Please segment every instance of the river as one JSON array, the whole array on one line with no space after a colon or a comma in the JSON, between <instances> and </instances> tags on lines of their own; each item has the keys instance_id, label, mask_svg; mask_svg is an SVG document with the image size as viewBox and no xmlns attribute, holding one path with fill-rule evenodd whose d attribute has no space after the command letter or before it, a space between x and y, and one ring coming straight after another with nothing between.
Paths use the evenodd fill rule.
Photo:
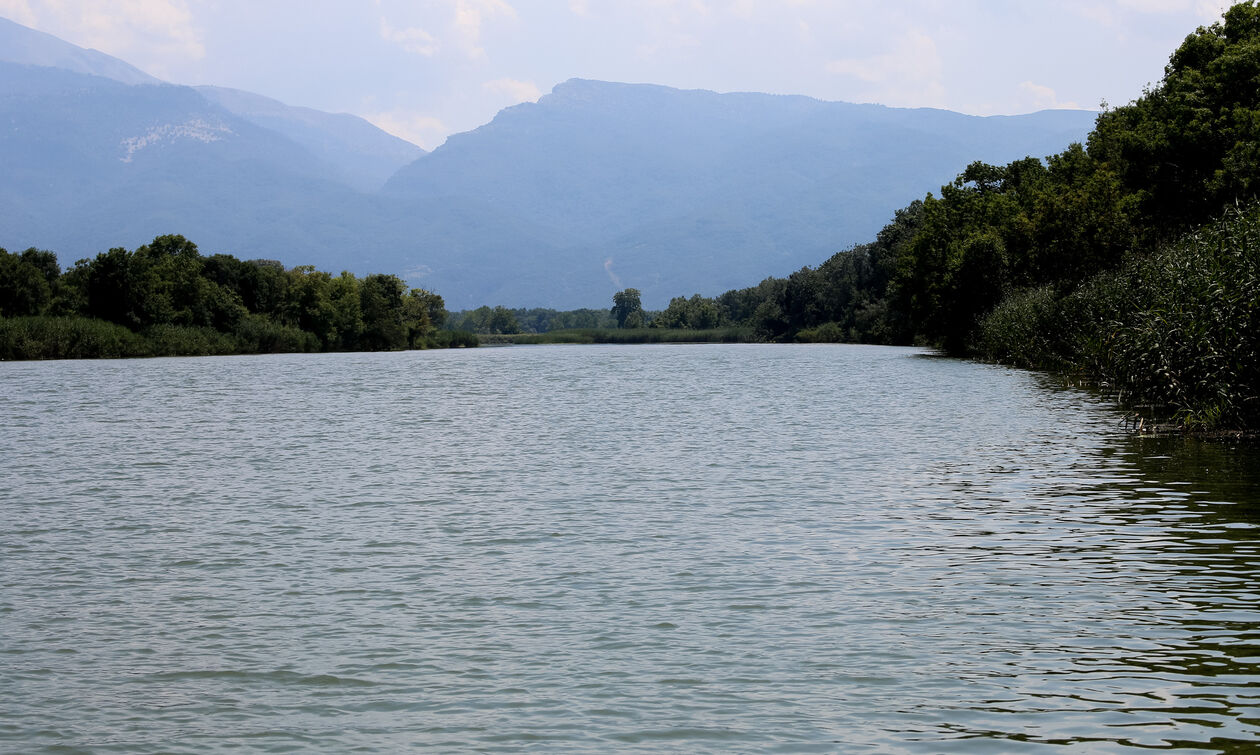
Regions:
<instances>
[{"instance_id":1,"label":"river","mask_svg":"<svg viewBox=\"0 0 1260 755\"><path fill-rule=\"evenodd\" d=\"M1253 753L1260 736L1260 462L1255 446L1127 436L1120 413L1103 398L1034 373L936 357L920 350L854 346L695 345L691 346L554 346L424 352L0 364L0 750L25 753L493 752L1129 753L1151 748Z\"/></svg>"}]
</instances>

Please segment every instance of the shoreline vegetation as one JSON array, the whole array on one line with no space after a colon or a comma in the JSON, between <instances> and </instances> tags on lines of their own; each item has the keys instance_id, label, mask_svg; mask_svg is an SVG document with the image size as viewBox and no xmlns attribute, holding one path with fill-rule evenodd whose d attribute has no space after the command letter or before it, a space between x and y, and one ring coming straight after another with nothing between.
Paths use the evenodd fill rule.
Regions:
<instances>
[{"instance_id":1,"label":"shoreline vegetation","mask_svg":"<svg viewBox=\"0 0 1260 755\"><path fill-rule=\"evenodd\" d=\"M1043 160L1030 157L1002 166L973 162L951 183L898 211L872 241L838 253L818 266L715 296L676 297L662 311L645 311L633 287L615 293L611 311L481 308L448 315L439 295L406 285L393 275L340 276L263 260L243 262L228 255L201 256L183 236L164 236L133 252L116 248L62 272L51 252L0 253L0 359L360 350L547 343L831 342L932 346L946 354L1058 372L1070 382L1108 390L1141 424L1207 435L1239 435L1260 432L1260 29L1260 6L1252 0L1231 6L1219 23L1193 31L1171 56L1162 80L1126 106L1104 107L1087 139Z\"/></svg>"},{"instance_id":2,"label":"shoreline vegetation","mask_svg":"<svg viewBox=\"0 0 1260 755\"><path fill-rule=\"evenodd\" d=\"M243 261L225 253L202 257L194 243L179 235L166 235L134 250L115 248L62 270L54 253L31 248L17 255L0 249L0 359L113 358L339 351L359 351L476 346L475 335L440 329L448 316L441 296L421 289L409 288L397 276L377 274L359 278L345 271L336 277L307 265L286 269L281 263L268 260Z\"/></svg>"}]
</instances>

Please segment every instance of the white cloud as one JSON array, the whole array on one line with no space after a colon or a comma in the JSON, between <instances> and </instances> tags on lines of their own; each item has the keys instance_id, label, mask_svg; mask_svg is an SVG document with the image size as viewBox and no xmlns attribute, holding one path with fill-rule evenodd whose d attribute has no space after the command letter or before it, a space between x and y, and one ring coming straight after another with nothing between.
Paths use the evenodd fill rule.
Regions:
<instances>
[{"instance_id":1,"label":"white cloud","mask_svg":"<svg viewBox=\"0 0 1260 755\"><path fill-rule=\"evenodd\" d=\"M1123 28L1133 13L1153 15L1192 15L1207 23L1218 21L1226 9L1233 4L1230 0L1112 0L1112 2L1102 3L1091 0L1080 2L1073 2L1068 5L1076 14L1107 27Z\"/></svg>"},{"instance_id":2,"label":"white cloud","mask_svg":"<svg viewBox=\"0 0 1260 755\"><path fill-rule=\"evenodd\" d=\"M896 40L888 52L862 58L850 58L831 60L825 67L830 74L849 77L868 86L856 92L860 98L889 105L928 106L945 106L945 88L943 82L943 62L937 46L932 37L920 30L911 29Z\"/></svg>"},{"instance_id":3,"label":"white cloud","mask_svg":"<svg viewBox=\"0 0 1260 755\"><path fill-rule=\"evenodd\" d=\"M1044 85L1037 84L1031 81L1024 81L1019 84L1019 105L1017 109L1021 111L1029 109L1035 110L1056 109L1082 109L1078 103L1060 101L1054 89Z\"/></svg>"},{"instance_id":4,"label":"white cloud","mask_svg":"<svg viewBox=\"0 0 1260 755\"><path fill-rule=\"evenodd\" d=\"M636 7L635 20L643 24L642 40L635 48L639 60L650 61L658 59L665 53L682 50L693 50L702 46L701 35L704 23L710 20L711 12L708 6L700 0L644 0L641 6Z\"/></svg>"},{"instance_id":5,"label":"white cloud","mask_svg":"<svg viewBox=\"0 0 1260 755\"><path fill-rule=\"evenodd\" d=\"M388 133L430 150L437 146L451 130L443 121L435 117L411 111L394 110L361 114L362 117Z\"/></svg>"},{"instance_id":6,"label":"white cloud","mask_svg":"<svg viewBox=\"0 0 1260 755\"><path fill-rule=\"evenodd\" d=\"M483 45L483 36L490 22L517 19L518 15L514 7L504 0L428 0L422 3L411 0L376 1L376 6L381 9L380 37L412 53L428 57L444 57L448 55L460 55L475 60L486 57L486 51Z\"/></svg>"},{"instance_id":7,"label":"white cloud","mask_svg":"<svg viewBox=\"0 0 1260 755\"><path fill-rule=\"evenodd\" d=\"M569 0L568 7L572 13L579 16L586 17L590 15L590 9L589 0Z\"/></svg>"},{"instance_id":8,"label":"white cloud","mask_svg":"<svg viewBox=\"0 0 1260 755\"><path fill-rule=\"evenodd\" d=\"M1185 13L1194 13L1207 20L1216 20L1232 3L1227 0L1117 0L1118 5L1123 8L1140 12L1162 14Z\"/></svg>"},{"instance_id":9,"label":"white cloud","mask_svg":"<svg viewBox=\"0 0 1260 755\"><path fill-rule=\"evenodd\" d=\"M1117 4L1121 7L1148 13L1167 13L1183 11L1189 6L1193 6L1195 0L1117 0Z\"/></svg>"},{"instance_id":10,"label":"white cloud","mask_svg":"<svg viewBox=\"0 0 1260 755\"><path fill-rule=\"evenodd\" d=\"M93 48L127 60L160 76L164 75L169 64L202 59L205 55L205 48L185 0L32 0L1 0L6 11L13 7L23 12L23 17L38 22L39 28L81 46Z\"/></svg>"},{"instance_id":11,"label":"white cloud","mask_svg":"<svg viewBox=\"0 0 1260 755\"><path fill-rule=\"evenodd\" d=\"M485 51L481 44L482 26L488 20L501 17L512 19L518 17L515 9L503 0L456 0L453 25L462 42L462 47L468 56L474 58L484 57Z\"/></svg>"},{"instance_id":12,"label":"white cloud","mask_svg":"<svg viewBox=\"0 0 1260 755\"><path fill-rule=\"evenodd\" d=\"M1233 3L1226 0L1199 0L1195 5L1195 11L1199 17L1209 22L1214 22L1221 19L1224 13Z\"/></svg>"},{"instance_id":13,"label":"white cloud","mask_svg":"<svg viewBox=\"0 0 1260 755\"><path fill-rule=\"evenodd\" d=\"M506 96L511 99L513 103L532 102L537 101L542 94L538 86L532 81L524 81L506 78L483 82L483 88L489 91Z\"/></svg>"},{"instance_id":14,"label":"white cloud","mask_svg":"<svg viewBox=\"0 0 1260 755\"><path fill-rule=\"evenodd\" d=\"M383 17L380 24L380 34L383 39L397 45L406 51L427 57L431 57L438 52L439 46L435 37L420 27L395 28Z\"/></svg>"},{"instance_id":15,"label":"white cloud","mask_svg":"<svg viewBox=\"0 0 1260 755\"><path fill-rule=\"evenodd\" d=\"M23 25L32 26L37 23L38 20L34 12L26 0L0 0L0 17L4 17Z\"/></svg>"}]
</instances>

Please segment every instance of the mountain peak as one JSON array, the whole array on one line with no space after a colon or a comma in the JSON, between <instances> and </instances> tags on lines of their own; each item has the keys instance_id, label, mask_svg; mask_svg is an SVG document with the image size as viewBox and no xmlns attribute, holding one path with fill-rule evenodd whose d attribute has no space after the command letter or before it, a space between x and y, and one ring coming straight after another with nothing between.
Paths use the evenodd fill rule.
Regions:
<instances>
[{"instance_id":1,"label":"mountain peak","mask_svg":"<svg viewBox=\"0 0 1260 755\"><path fill-rule=\"evenodd\" d=\"M0 16L0 61L65 69L78 73L100 76L131 85L162 85L162 81L123 61L96 50L79 47L51 35L22 25Z\"/></svg>"}]
</instances>

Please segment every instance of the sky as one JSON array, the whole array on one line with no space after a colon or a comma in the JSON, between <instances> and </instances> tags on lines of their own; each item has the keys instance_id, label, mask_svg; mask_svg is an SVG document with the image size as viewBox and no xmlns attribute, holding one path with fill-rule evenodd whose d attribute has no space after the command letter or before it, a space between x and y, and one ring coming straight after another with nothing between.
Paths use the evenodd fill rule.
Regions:
<instances>
[{"instance_id":1,"label":"sky","mask_svg":"<svg viewBox=\"0 0 1260 755\"><path fill-rule=\"evenodd\" d=\"M1053 107L1099 108L1100 103L1125 104L1160 79L1169 55L1189 32L1217 20L1230 2L1211 0L0 0L0 16L115 56L171 83L217 85L253 91L293 105L358 115L429 150L439 146L448 135L481 126L503 107L536 99L569 78L659 84L690 89L801 94L822 99L948 109L978 115L1025 113Z\"/></svg>"}]
</instances>

